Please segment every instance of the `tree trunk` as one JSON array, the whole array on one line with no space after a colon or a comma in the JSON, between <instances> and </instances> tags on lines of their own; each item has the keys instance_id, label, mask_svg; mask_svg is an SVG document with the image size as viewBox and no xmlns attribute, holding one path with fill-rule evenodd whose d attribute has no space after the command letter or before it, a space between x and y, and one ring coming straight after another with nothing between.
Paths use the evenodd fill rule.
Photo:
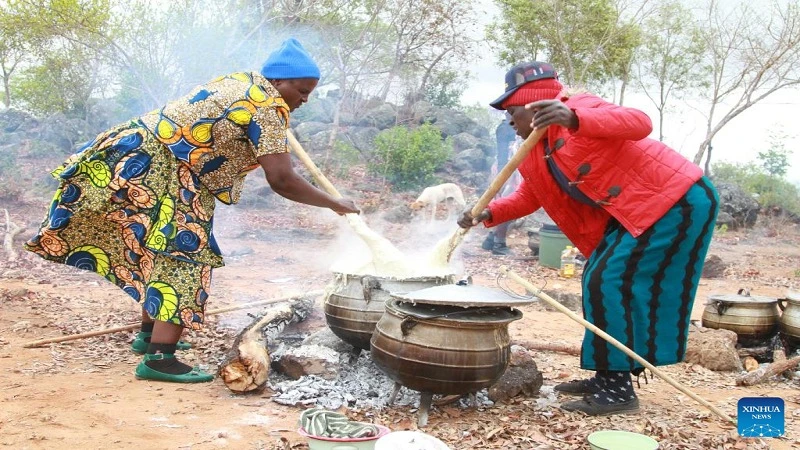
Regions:
<instances>
[{"instance_id":1,"label":"tree trunk","mask_svg":"<svg viewBox=\"0 0 800 450\"><path fill-rule=\"evenodd\" d=\"M10 97L11 99L10 92L9 77L5 76L4 77L4 97L3 102L6 108L10 108Z\"/></svg>"},{"instance_id":2,"label":"tree trunk","mask_svg":"<svg viewBox=\"0 0 800 450\"><path fill-rule=\"evenodd\" d=\"M259 391L265 387L269 375L270 359L266 343L273 339L284 330L286 326L305 320L311 313L316 299L310 295L291 302L269 310L262 316L256 319L238 335L220 366L219 376L230 390L239 393Z\"/></svg>"},{"instance_id":3,"label":"tree trunk","mask_svg":"<svg viewBox=\"0 0 800 450\"><path fill-rule=\"evenodd\" d=\"M335 105L330 134L328 140L325 152L324 164L327 166L330 162L330 158L334 148L340 123L341 110L346 98L346 83L342 81L339 88L340 90L339 96Z\"/></svg>"},{"instance_id":4,"label":"tree trunk","mask_svg":"<svg viewBox=\"0 0 800 450\"><path fill-rule=\"evenodd\" d=\"M708 149L704 168L704 175L708 177L709 175L710 177L710 161L712 153L713 147L709 141L708 145Z\"/></svg>"}]
</instances>

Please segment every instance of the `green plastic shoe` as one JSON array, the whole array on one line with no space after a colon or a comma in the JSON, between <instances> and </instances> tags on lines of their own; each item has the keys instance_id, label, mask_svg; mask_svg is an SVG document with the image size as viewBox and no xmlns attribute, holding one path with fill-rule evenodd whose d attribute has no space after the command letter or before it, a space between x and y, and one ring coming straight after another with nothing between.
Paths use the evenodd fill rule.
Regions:
<instances>
[{"instance_id":1,"label":"green plastic shoe","mask_svg":"<svg viewBox=\"0 0 800 450\"><path fill-rule=\"evenodd\" d=\"M214 376L201 370L195 366L189 373L183 374L172 374L160 372L153 369L146 365L146 362L152 360L160 360L170 358L175 358L174 354L145 354L143 359L137 366L135 370L135 375L137 379L160 381L178 383L199 383L212 381Z\"/></svg>"},{"instance_id":2,"label":"green plastic shoe","mask_svg":"<svg viewBox=\"0 0 800 450\"><path fill-rule=\"evenodd\" d=\"M145 354L147 350L149 342L144 339L151 337L152 333L148 332L141 332L140 330L131 345L131 349L134 353L139 354ZM192 348L191 344L180 340L177 344L177 350L187 350Z\"/></svg>"}]
</instances>

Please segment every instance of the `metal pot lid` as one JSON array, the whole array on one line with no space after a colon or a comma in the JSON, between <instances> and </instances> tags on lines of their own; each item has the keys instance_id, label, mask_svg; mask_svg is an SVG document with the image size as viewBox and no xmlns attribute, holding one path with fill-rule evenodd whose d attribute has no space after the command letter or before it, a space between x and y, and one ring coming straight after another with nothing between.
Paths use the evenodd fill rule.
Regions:
<instances>
[{"instance_id":1,"label":"metal pot lid","mask_svg":"<svg viewBox=\"0 0 800 450\"><path fill-rule=\"evenodd\" d=\"M793 292L791 291L787 293L786 296L789 300L796 301L800 301L800 292Z\"/></svg>"},{"instance_id":2,"label":"metal pot lid","mask_svg":"<svg viewBox=\"0 0 800 450\"><path fill-rule=\"evenodd\" d=\"M524 306L534 302L534 298L522 298L512 296L498 289L475 285L448 284L446 285L436 286L410 292L393 294L392 297L404 302L443 305L450 305L464 307L483 307Z\"/></svg>"},{"instance_id":3,"label":"metal pot lid","mask_svg":"<svg viewBox=\"0 0 800 450\"><path fill-rule=\"evenodd\" d=\"M717 301L729 303L762 303L766 304L771 303L777 303L777 298L762 296L756 296L750 295L749 291L740 290L738 294L718 294L710 295L709 298L711 302Z\"/></svg>"},{"instance_id":4,"label":"metal pot lid","mask_svg":"<svg viewBox=\"0 0 800 450\"><path fill-rule=\"evenodd\" d=\"M483 323L498 322L509 322L521 318L521 313L517 310L502 306L466 307L451 305L441 305L418 303L420 304L408 303L399 300L395 300L386 308L391 308L401 314L411 316L420 319L450 319L462 322L479 322Z\"/></svg>"}]
</instances>

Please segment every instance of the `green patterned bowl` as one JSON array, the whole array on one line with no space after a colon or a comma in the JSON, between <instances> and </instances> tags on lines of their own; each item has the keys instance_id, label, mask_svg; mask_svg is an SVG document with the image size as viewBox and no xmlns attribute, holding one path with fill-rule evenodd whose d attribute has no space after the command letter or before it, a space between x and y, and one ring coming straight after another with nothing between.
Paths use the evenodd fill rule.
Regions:
<instances>
[{"instance_id":1,"label":"green patterned bowl","mask_svg":"<svg viewBox=\"0 0 800 450\"><path fill-rule=\"evenodd\" d=\"M301 428L297 429L299 434L307 438L309 447L309 450L374 450L376 441L383 436L388 434L392 431L385 426L375 425L379 430L378 435L370 437L360 438L339 438L316 436L311 435Z\"/></svg>"}]
</instances>

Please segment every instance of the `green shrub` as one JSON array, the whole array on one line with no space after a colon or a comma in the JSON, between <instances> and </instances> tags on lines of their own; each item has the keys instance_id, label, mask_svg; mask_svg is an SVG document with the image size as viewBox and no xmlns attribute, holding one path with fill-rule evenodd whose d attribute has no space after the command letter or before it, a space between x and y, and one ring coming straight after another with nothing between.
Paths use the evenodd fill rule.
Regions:
<instances>
[{"instance_id":1,"label":"green shrub","mask_svg":"<svg viewBox=\"0 0 800 450\"><path fill-rule=\"evenodd\" d=\"M375 157L368 165L368 169L371 174L383 176L394 186L400 189L412 189L427 186L435 180L434 172L444 164L451 156L453 147L451 138L442 139L441 130L427 123L413 130L402 126L398 126L385 130L378 134L375 140Z\"/></svg>"},{"instance_id":2,"label":"green shrub","mask_svg":"<svg viewBox=\"0 0 800 450\"><path fill-rule=\"evenodd\" d=\"M360 162L361 154L357 148L347 142L337 139L334 145L334 149L330 156L329 160L325 161L323 165L326 172L330 172L335 174L339 177L346 177L352 167L356 165Z\"/></svg>"}]
</instances>

